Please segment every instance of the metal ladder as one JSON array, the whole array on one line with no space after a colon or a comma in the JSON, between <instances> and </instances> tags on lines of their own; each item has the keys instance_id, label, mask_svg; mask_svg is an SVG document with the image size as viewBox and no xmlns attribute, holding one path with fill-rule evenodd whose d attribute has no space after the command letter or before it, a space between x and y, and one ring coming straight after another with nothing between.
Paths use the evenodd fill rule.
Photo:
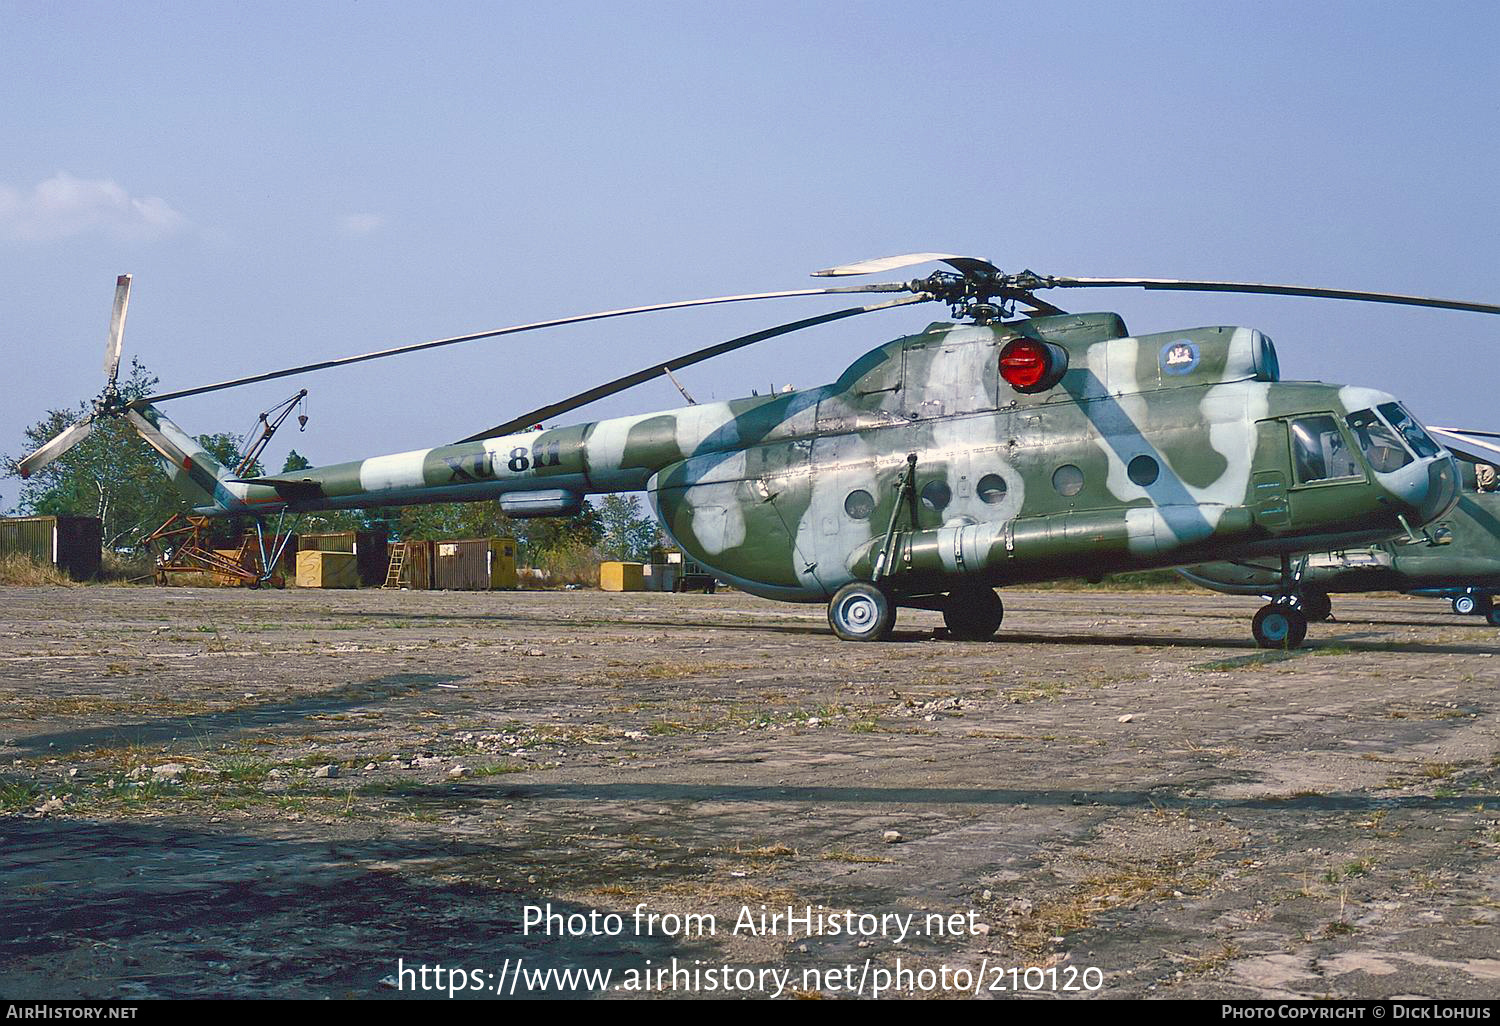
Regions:
<instances>
[{"instance_id":1,"label":"metal ladder","mask_svg":"<svg viewBox=\"0 0 1500 1026\"><path fill-rule=\"evenodd\" d=\"M410 580L406 564L407 548L407 543L401 542L392 544L387 576L382 588L387 589L393 589L410 586Z\"/></svg>"}]
</instances>

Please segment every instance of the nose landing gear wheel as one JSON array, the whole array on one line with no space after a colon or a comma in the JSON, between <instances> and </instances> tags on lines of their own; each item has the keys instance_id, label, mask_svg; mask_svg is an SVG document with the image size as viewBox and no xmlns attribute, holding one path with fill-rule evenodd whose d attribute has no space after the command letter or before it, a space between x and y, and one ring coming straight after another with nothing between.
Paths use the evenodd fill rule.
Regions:
<instances>
[{"instance_id":1,"label":"nose landing gear wheel","mask_svg":"<svg viewBox=\"0 0 1500 1026\"><path fill-rule=\"evenodd\" d=\"M1299 609L1288 604L1272 603L1261 608L1254 617L1252 624L1252 633L1258 645L1263 648L1288 650L1299 648L1305 639L1308 623L1306 615Z\"/></svg>"},{"instance_id":2,"label":"nose landing gear wheel","mask_svg":"<svg viewBox=\"0 0 1500 1026\"><path fill-rule=\"evenodd\" d=\"M1003 603L993 589L981 587L957 588L949 593L943 608L944 621L951 636L960 640L983 640L992 636L1001 624L1003 617Z\"/></svg>"},{"instance_id":3,"label":"nose landing gear wheel","mask_svg":"<svg viewBox=\"0 0 1500 1026\"><path fill-rule=\"evenodd\" d=\"M858 641L880 641L889 638L895 621L896 608L884 591L874 585L864 582L852 582L839 589L828 604L828 620L835 634L843 640Z\"/></svg>"}]
</instances>

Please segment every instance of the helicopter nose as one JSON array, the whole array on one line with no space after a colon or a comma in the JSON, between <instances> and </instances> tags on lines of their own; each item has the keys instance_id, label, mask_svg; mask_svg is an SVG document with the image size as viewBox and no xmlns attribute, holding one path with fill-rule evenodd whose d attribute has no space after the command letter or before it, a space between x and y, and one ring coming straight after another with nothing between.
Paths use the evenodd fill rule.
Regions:
<instances>
[{"instance_id":1,"label":"helicopter nose","mask_svg":"<svg viewBox=\"0 0 1500 1026\"><path fill-rule=\"evenodd\" d=\"M1418 509L1424 523L1431 522L1446 516L1455 506L1459 498L1459 475L1455 459L1451 454L1444 452L1442 456L1434 458L1428 468L1428 485L1426 499Z\"/></svg>"},{"instance_id":2,"label":"helicopter nose","mask_svg":"<svg viewBox=\"0 0 1500 1026\"><path fill-rule=\"evenodd\" d=\"M1459 474L1453 457L1447 451L1419 462L1395 474L1381 475L1387 488L1414 512L1418 524L1428 524L1448 514L1456 504L1459 497Z\"/></svg>"}]
</instances>

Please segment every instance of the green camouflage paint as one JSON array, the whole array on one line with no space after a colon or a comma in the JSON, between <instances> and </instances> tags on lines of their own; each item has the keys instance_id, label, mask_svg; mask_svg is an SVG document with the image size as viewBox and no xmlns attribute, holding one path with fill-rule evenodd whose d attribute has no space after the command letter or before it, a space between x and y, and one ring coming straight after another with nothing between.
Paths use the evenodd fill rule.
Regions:
<instances>
[{"instance_id":1,"label":"green camouflage paint","mask_svg":"<svg viewBox=\"0 0 1500 1026\"><path fill-rule=\"evenodd\" d=\"M964 582L997 585L1299 550L1326 543L1366 544L1399 531L1398 513L1417 524L1443 512L1453 497L1428 478L1429 463L1452 464L1446 454L1396 475L1370 470L1311 488L1294 484L1286 423L1308 414L1345 415L1391 397L1336 385L1279 382L1270 341L1249 328L1211 327L1133 337L1115 313L1042 317L995 325L937 324L866 353L831 385L790 393L715 403L395 454L240 483L215 465L210 483L191 475L185 492L201 513L294 511L493 499L558 490L570 496L644 489L668 534L693 560L748 591L791 601L822 601L847 582L873 578L909 454L916 454L916 517L904 505L896 519L895 557L880 575L900 599L935 595ZM1055 387L1035 395L1018 394L1000 379L998 351L1020 335L1065 347L1070 367ZM174 476L199 454L163 452Z\"/></svg>"}]
</instances>

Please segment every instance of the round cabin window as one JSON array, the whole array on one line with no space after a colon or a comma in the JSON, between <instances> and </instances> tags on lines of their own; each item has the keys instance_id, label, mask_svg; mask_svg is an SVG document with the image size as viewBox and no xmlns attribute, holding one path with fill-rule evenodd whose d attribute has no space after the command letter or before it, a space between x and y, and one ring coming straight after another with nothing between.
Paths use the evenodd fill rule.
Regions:
<instances>
[{"instance_id":1,"label":"round cabin window","mask_svg":"<svg viewBox=\"0 0 1500 1026\"><path fill-rule=\"evenodd\" d=\"M1130 461L1127 471L1130 480L1141 487L1152 485L1158 478L1160 469L1156 459L1148 455L1143 454L1137 456Z\"/></svg>"},{"instance_id":2,"label":"round cabin window","mask_svg":"<svg viewBox=\"0 0 1500 1026\"><path fill-rule=\"evenodd\" d=\"M846 498L844 506L847 515L856 520L867 520L875 510L875 501L868 491L860 490L853 490Z\"/></svg>"},{"instance_id":3,"label":"round cabin window","mask_svg":"<svg viewBox=\"0 0 1500 1026\"><path fill-rule=\"evenodd\" d=\"M1068 464L1059 467L1054 473L1052 480L1055 490L1060 494L1066 497L1076 496L1082 489L1084 482L1084 473L1075 465Z\"/></svg>"},{"instance_id":4,"label":"round cabin window","mask_svg":"<svg viewBox=\"0 0 1500 1026\"><path fill-rule=\"evenodd\" d=\"M993 505L1001 503L1005 499L1008 489L1006 482L1000 475L992 473L984 476L978 481L976 488L977 493L983 502Z\"/></svg>"},{"instance_id":5,"label":"round cabin window","mask_svg":"<svg viewBox=\"0 0 1500 1026\"><path fill-rule=\"evenodd\" d=\"M922 504L929 510L940 512L951 502L951 490L945 481L933 480L923 487L920 494Z\"/></svg>"}]
</instances>

